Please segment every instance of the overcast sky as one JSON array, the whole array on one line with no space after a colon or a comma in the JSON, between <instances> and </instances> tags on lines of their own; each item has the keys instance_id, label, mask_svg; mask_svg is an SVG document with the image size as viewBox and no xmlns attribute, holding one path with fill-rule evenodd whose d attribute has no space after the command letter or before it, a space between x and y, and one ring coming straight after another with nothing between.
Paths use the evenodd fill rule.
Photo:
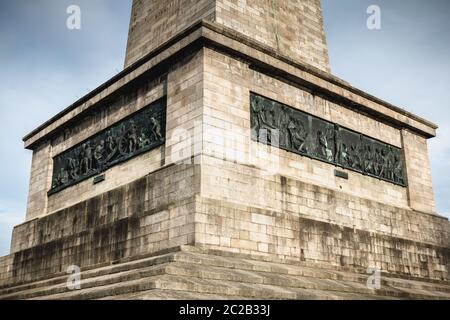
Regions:
<instances>
[{"instance_id":1,"label":"overcast sky","mask_svg":"<svg viewBox=\"0 0 450 320\"><path fill-rule=\"evenodd\" d=\"M22 137L40 124L120 71L123 65L131 4L131 0L0 0L0 137L1 162L0 171L0 256L7 254L9 250L12 227L24 221L31 156L31 152L23 149ZM449 110L450 94L450 0L322 0L332 72L357 87L437 123L440 127L437 138L430 141L430 155L438 210L440 214L450 216L450 114ZM66 29L67 7L74 4L81 8L81 30ZM381 30L369 30L366 24L368 7L374 4L381 8Z\"/></svg>"}]
</instances>

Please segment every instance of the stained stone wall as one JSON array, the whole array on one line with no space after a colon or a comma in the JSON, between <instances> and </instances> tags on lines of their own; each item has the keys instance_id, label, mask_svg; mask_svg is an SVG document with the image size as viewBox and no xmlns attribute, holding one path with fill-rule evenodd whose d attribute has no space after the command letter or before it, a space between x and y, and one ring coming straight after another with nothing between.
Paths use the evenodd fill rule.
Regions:
<instances>
[{"instance_id":1,"label":"stained stone wall","mask_svg":"<svg viewBox=\"0 0 450 320\"><path fill-rule=\"evenodd\" d=\"M369 117L348 109L251 69L247 64L212 50L206 50L205 71L204 142L203 153L215 157L267 169L269 175L274 172L297 178L313 184L323 186L365 198L405 208L409 206L407 188L389 183L345 169L349 176L348 180L337 178L334 173L336 166L325 163L282 150L272 150L271 156L265 156L263 144L252 141L250 129L250 92L255 92L308 113L400 148L402 147L400 130L387 125ZM239 196L241 189L230 187L231 197L253 203L253 199ZM242 186L245 180L251 181L250 177L242 175L242 180L237 173L236 178ZM218 190L215 186L205 186L204 190ZM226 181L228 177L222 177Z\"/></svg>"},{"instance_id":2,"label":"stained stone wall","mask_svg":"<svg viewBox=\"0 0 450 320\"><path fill-rule=\"evenodd\" d=\"M427 140L419 135L412 133L407 130L402 130L402 139L406 162L406 168L409 186L408 191L409 202L411 207L419 211L435 213L436 209L432 183L430 163L428 156L428 149Z\"/></svg>"},{"instance_id":3,"label":"stained stone wall","mask_svg":"<svg viewBox=\"0 0 450 320\"><path fill-rule=\"evenodd\" d=\"M168 1L158 0L147 1L135 0L133 6L126 60L125 65L128 66L153 50L173 36L190 26L201 19L212 21L259 42L281 54L315 67L326 72L330 72L328 53L324 31L320 0L199 0L172 0Z\"/></svg>"},{"instance_id":4,"label":"stained stone wall","mask_svg":"<svg viewBox=\"0 0 450 320\"><path fill-rule=\"evenodd\" d=\"M272 254L349 267L364 267L375 265L386 271L439 279L447 276L449 263L450 229L446 219L433 215L434 207L431 191L419 185L420 180L425 186L430 178L424 151L421 137L409 132L412 143L404 150L404 133L396 128L349 109L257 71L245 63L215 50L207 49L205 53L205 92L201 190L202 212L196 214L196 241L211 248L247 253ZM348 180L334 176L335 166L290 152L266 146L251 139L250 92L254 92L400 148L405 152L406 162L410 166L424 159L424 169L419 171L407 170L409 185L404 187L346 170L349 176ZM410 193L421 194L426 201L411 201Z\"/></svg>"},{"instance_id":5,"label":"stained stone wall","mask_svg":"<svg viewBox=\"0 0 450 320\"><path fill-rule=\"evenodd\" d=\"M344 170L350 177L346 180L335 176L335 166L283 150L269 150L273 153L267 157L265 145L251 140L250 129L250 92L255 92L381 141L403 149L402 133L398 129L346 108L252 69L245 63L210 49L203 49L170 68L167 75L149 79L132 93L116 102L106 103L104 111L84 118L77 125L53 138L49 146L35 150L30 186L30 199L27 216L28 220L54 212L113 189L146 175L162 166L199 154L266 169L265 175L278 174L355 196L402 208L413 208L420 211L434 213L434 202L431 188L424 188L432 182L421 147L427 143L419 135L408 133L415 143L409 142L405 152L406 158L408 187L404 187L348 170ZM123 118L167 94L167 139L164 146L105 171L106 181L96 185L89 179L59 192L46 196L51 186L52 158ZM254 190L246 189L253 178L240 169L229 173L214 170L214 166L205 160L205 167L211 166L211 175L202 187L206 195L236 201L280 210L279 205L271 202L272 196L254 196ZM424 160L422 170L410 166L417 164L419 160ZM230 179L238 185L227 184ZM244 199L241 194L249 194Z\"/></svg>"},{"instance_id":6,"label":"stained stone wall","mask_svg":"<svg viewBox=\"0 0 450 320\"><path fill-rule=\"evenodd\" d=\"M59 192L48 196L47 192L51 190L53 171L53 158L80 143L137 111L154 101L164 96L166 83L165 76L155 79L151 79L125 95L110 99L100 111L89 114L80 119L76 125L67 129L46 143L46 147L41 152L42 147L36 148L40 151L34 151L33 164L38 169L32 170L30 179L29 202L27 210L27 221L35 218L87 199L95 195L106 191L121 184L132 181L144 175L140 170L147 166L150 170L161 165L161 150L139 156L131 161L105 171L106 182L93 187L93 180L89 179Z\"/></svg>"},{"instance_id":7,"label":"stained stone wall","mask_svg":"<svg viewBox=\"0 0 450 320\"><path fill-rule=\"evenodd\" d=\"M119 95L115 98L111 98L103 102L97 112L88 115L79 120L77 124L67 129L35 151L33 157L33 163L30 181L29 202L27 210L27 221L59 210L108 191L112 189L140 178L164 165L172 162L171 154L184 153L178 147L193 149L182 141L175 141L172 137L177 129L193 127L189 122L194 122L201 114L201 86L202 74L201 53L197 53L196 57L191 55L171 67L166 74L158 76L152 76L138 85L125 95ZM55 193L47 194L51 190L53 171L53 158L61 154L141 109L165 96L167 100L166 121L166 134L167 140L165 144L152 151L144 153L123 163L110 168L104 172L105 181L94 185L92 177Z\"/></svg>"},{"instance_id":8,"label":"stained stone wall","mask_svg":"<svg viewBox=\"0 0 450 320\"><path fill-rule=\"evenodd\" d=\"M222 0L216 0L216 22L257 41L288 57L308 64L326 72L330 72L328 51L324 29L320 0Z\"/></svg>"},{"instance_id":9,"label":"stained stone wall","mask_svg":"<svg viewBox=\"0 0 450 320\"><path fill-rule=\"evenodd\" d=\"M364 272L366 268L375 266L384 272L396 273L405 276L419 276L438 280L447 279L450 260L449 231L446 221L441 218L423 215L373 202L359 199L323 188L316 187L280 176L274 184L278 188L286 190L302 190L300 195L293 197L292 191L281 192L283 199L279 200L283 210L270 210L229 201L202 198L202 211L196 214L196 244L212 249L266 256L272 256L316 263L320 266L329 268L339 266ZM416 235L413 240L402 235ZM347 209L349 205L359 209ZM427 232L435 233L431 238ZM255 193L262 189L253 189Z\"/></svg>"},{"instance_id":10,"label":"stained stone wall","mask_svg":"<svg viewBox=\"0 0 450 320\"><path fill-rule=\"evenodd\" d=\"M213 21L215 16L215 0L134 0L132 10L125 63L125 67L129 66L167 41L196 22L202 19Z\"/></svg>"},{"instance_id":11,"label":"stained stone wall","mask_svg":"<svg viewBox=\"0 0 450 320\"><path fill-rule=\"evenodd\" d=\"M190 160L196 142L192 139L188 144L178 138L194 126L201 119L202 111L203 51L198 49L172 65L161 75L152 74L135 83L125 96L120 92L101 102L93 113L83 117L44 145L43 152L36 151L33 159L34 167L39 168L39 162L50 163L45 175L41 174L42 170L32 171L30 197L35 197L37 203L46 204L42 206L31 205L28 209L26 222L14 228L11 247L11 255L0 260L0 283L31 281L63 271L70 265L78 265L84 269L104 264L109 264L116 260L154 252L187 244L194 244L194 229L195 196L200 190L200 167L176 162L184 157ZM53 158L134 113L164 96L167 100L166 119L166 141L163 146L115 166L105 171L105 181L94 185L91 178L55 193L48 194L51 184ZM179 156L172 158L171 153Z\"/></svg>"},{"instance_id":12,"label":"stained stone wall","mask_svg":"<svg viewBox=\"0 0 450 320\"><path fill-rule=\"evenodd\" d=\"M167 119L165 161L166 164L181 162L194 156L200 152L202 144L201 137L198 133L201 128L203 116L203 99L204 68L203 64L204 56L204 50L200 49L189 55L185 56L184 60L170 67L171 71L168 78L167 113Z\"/></svg>"},{"instance_id":13,"label":"stained stone wall","mask_svg":"<svg viewBox=\"0 0 450 320\"><path fill-rule=\"evenodd\" d=\"M194 243L194 227L195 195L199 189L199 166L169 165L160 170L135 181L56 212L51 215L21 225L15 228L12 254L0 261L0 281L11 281L13 276L16 284L25 281L35 281L39 278L66 271L70 265L77 265L83 269L110 264L117 260L147 254L169 248Z\"/></svg>"},{"instance_id":14,"label":"stained stone wall","mask_svg":"<svg viewBox=\"0 0 450 320\"><path fill-rule=\"evenodd\" d=\"M318 263L328 267L356 268L376 265L388 272L441 279L446 277L449 260L449 235L448 224L439 222L442 218L413 212L363 199L281 176L272 176L258 183L260 169L225 162L213 164L215 172L219 166L224 173L245 170L254 177L249 188L254 194L253 198L265 191L264 197L273 197L270 201L279 203L281 209L270 209L266 206L238 203L234 198L226 199L230 185L237 186L232 180L226 186L221 180L223 197L219 199L205 191L205 180L211 178L209 160L204 157L202 165L169 165L145 177L40 219L16 227L13 254L0 260L0 283L34 281L53 274L64 273L69 265L78 265L84 270L186 244L194 245L234 252L268 255ZM242 199L249 194L241 194Z\"/></svg>"},{"instance_id":15,"label":"stained stone wall","mask_svg":"<svg viewBox=\"0 0 450 320\"><path fill-rule=\"evenodd\" d=\"M85 269L187 244L234 252L249 253L263 257L278 257L352 269L376 265L384 271L439 279L448 277L450 238L450 223L435 214L425 137L432 137L436 130L432 124L373 99L323 75L319 76L278 59L275 51L263 53L247 41L228 40L226 32L207 26L168 48L135 70L126 71L97 94L74 107L67 113L28 136L24 144L34 150L27 221L14 229L11 255L0 259L0 283L30 281L64 271L67 266L75 264ZM335 165L258 143L251 138L250 92L255 93L401 149L405 157L407 188L346 169L348 180L335 175ZM165 145L107 170L104 182L94 185L90 179L50 195L53 158L164 96L167 100ZM258 66L258 59L278 70L275 74ZM211 38L209 42L197 41L200 34ZM280 77L281 72L290 72L288 76ZM228 45L233 50L222 50ZM410 126L415 130L401 129Z\"/></svg>"},{"instance_id":16,"label":"stained stone wall","mask_svg":"<svg viewBox=\"0 0 450 320\"><path fill-rule=\"evenodd\" d=\"M7 255L9 256L0 257L0 284L4 284L11 283L12 279L12 275L13 259L12 255Z\"/></svg>"},{"instance_id":17,"label":"stained stone wall","mask_svg":"<svg viewBox=\"0 0 450 320\"><path fill-rule=\"evenodd\" d=\"M28 192L27 210L26 219L29 220L43 214L47 211L47 193L51 184L51 172L53 168L53 164L51 160L51 144L48 142L42 144L33 151Z\"/></svg>"}]
</instances>

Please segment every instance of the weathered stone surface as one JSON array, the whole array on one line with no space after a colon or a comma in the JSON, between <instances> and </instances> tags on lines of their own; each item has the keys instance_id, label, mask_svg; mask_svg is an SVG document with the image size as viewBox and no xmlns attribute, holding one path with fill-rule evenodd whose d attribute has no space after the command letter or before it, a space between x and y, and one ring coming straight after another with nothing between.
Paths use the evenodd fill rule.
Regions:
<instances>
[{"instance_id":1,"label":"weathered stone surface","mask_svg":"<svg viewBox=\"0 0 450 320\"><path fill-rule=\"evenodd\" d=\"M130 27L125 66L129 66L173 37L186 29L199 20L204 19L232 29L241 34L271 48L277 52L291 57L295 60L302 61L323 71L329 72L329 61L321 11L320 0L305 0L301 1L289 0L280 1L276 0L175 0L168 1L160 0L154 1L137 0L133 2L133 10Z\"/></svg>"},{"instance_id":2,"label":"weathered stone surface","mask_svg":"<svg viewBox=\"0 0 450 320\"><path fill-rule=\"evenodd\" d=\"M16 228L12 254L12 265L10 269L3 272L1 278L16 283L36 281L43 277L66 270L70 265L76 265L82 268L111 263L122 258L145 254L180 245L194 243L194 227L195 195L199 190L198 167L192 166L169 166L160 171L131 183L40 219L33 220Z\"/></svg>"},{"instance_id":3,"label":"weathered stone surface","mask_svg":"<svg viewBox=\"0 0 450 320\"><path fill-rule=\"evenodd\" d=\"M159 7L149 14L150 5L143 1L135 1L128 48L127 64L146 56L24 138L26 148L34 150L26 222L14 228L11 255L0 259L0 298L100 299L111 298L147 299L170 298L216 299L235 298L335 299L374 298L449 298L450 226L448 220L436 214L427 149L427 139L435 136L436 125L352 87L327 72L326 51L322 51L320 16L315 0L294 3L302 7L299 12L286 10L295 2L279 3L274 10L284 22L303 14L304 30L292 30L285 25L274 35L265 14L255 11L255 1L198 1L182 9L179 0L147 2ZM348 179L336 176L336 165L283 150L276 150L251 139L251 93L260 95L394 147L401 152L405 165L405 184L395 184L350 170L341 169ZM104 171L105 181L95 184L89 178L50 195L53 158L161 99L167 100L165 144ZM81 291L69 292L65 286L67 266L81 266L84 278ZM298 47L286 48L290 36L310 32L319 42L307 43L300 57L289 57ZM382 289L375 291L367 288L367 267L379 267L383 276ZM146 19L161 19L171 17L161 24L148 24ZM248 22L249 15L256 15L255 23ZM270 12L267 1L261 6Z\"/></svg>"},{"instance_id":4,"label":"weathered stone surface","mask_svg":"<svg viewBox=\"0 0 450 320\"><path fill-rule=\"evenodd\" d=\"M171 252L160 253L153 256L83 271L80 290L71 291L66 288L66 276L57 275L42 281L10 288L0 288L0 299L218 299L431 299L450 299L450 285L448 281L437 283L429 282L422 278L410 278L406 279L382 273L382 289L370 289L366 286L369 275L362 270L351 272L340 267L326 268L314 264L292 260L265 258L256 255L230 254L225 252L206 250L189 246L183 246Z\"/></svg>"}]
</instances>

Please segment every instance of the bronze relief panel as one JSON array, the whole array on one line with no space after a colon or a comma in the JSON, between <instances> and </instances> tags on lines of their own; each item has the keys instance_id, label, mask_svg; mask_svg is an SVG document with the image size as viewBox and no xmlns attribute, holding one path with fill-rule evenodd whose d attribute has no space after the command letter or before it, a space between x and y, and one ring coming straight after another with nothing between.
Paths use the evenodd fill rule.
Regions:
<instances>
[{"instance_id":1,"label":"bronze relief panel","mask_svg":"<svg viewBox=\"0 0 450 320\"><path fill-rule=\"evenodd\" d=\"M124 162L138 155L156 148L164 144L165 140L166 103L164 98L144 108L132 115L70 149L54 157L52 185L48 195L53 194L98 174L119 163Z\"/></svg>"},{"instance_id":2,"label":"bronze relief panel","mask_svg":"<svg viewBox=\"0 0 450 320\"><path fill-rule=\"evenodd\" d=\"M319 160L402 186L406 186L404 174L404 162L401 149L368 137L356 132L290 107L259 95L251 93L250 99L251 107L251 122L252 140L278 147L282 149L315 159Z\"/></svg>"}]
</instances>

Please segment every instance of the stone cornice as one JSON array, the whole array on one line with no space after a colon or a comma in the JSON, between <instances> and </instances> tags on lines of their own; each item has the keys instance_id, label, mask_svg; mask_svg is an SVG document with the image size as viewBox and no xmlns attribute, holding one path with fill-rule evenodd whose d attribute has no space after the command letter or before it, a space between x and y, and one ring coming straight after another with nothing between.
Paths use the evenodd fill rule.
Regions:
<instances>
[{"instance_id":1,"label":"stone cornice","mask_svg":"<svg viewBox=\"0 0 450 320\"><path fill-rule=\"evenodd\" d=\"M353 87L346 82L328 73L280 54L274 50L259 43L237 32L214 23L206 21L199 21L155 50L127 68L56 115L23 138L26 149L33 149L44 139L49 138L86 113L103 102L112 95L123 90L143 75L158 68L166 69L180 54L196 46L201 47L207 45L222 50L247 61L253 67L300 86L316 94L370 116L400 129L408 129L427 138L433 138L436 134L437 125Z\"/></svg>"}]
</instances>

